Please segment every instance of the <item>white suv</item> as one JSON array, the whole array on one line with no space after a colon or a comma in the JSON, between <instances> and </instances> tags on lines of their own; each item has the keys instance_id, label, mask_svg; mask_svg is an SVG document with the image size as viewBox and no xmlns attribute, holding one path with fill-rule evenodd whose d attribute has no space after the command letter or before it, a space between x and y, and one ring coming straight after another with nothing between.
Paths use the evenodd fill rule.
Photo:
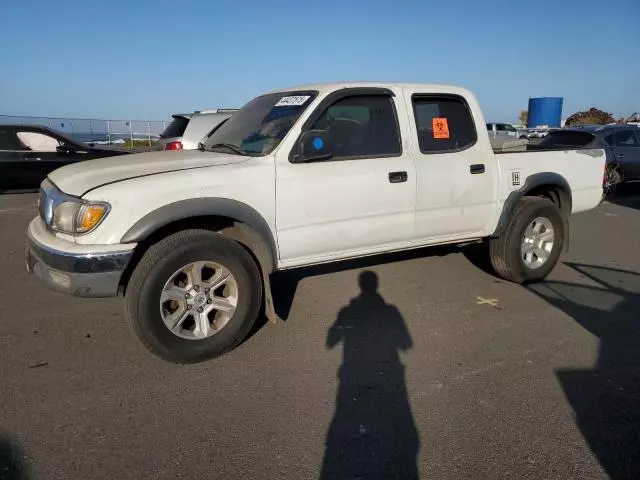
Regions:
<instances>
[{"instance_id":1,"label":"white suv","mask_svg":"<svg viewBox=\"0 0 640 480\"><path fill-rule=\"evenodd\" d=\"M173 120L160 136L159 146L161 150L192 150L196 149L203 138L225 121L237 110L235 109L213 109L209 110L197 111L190 114L176 114L172 116Z\"/></svg>"}]
</instances>

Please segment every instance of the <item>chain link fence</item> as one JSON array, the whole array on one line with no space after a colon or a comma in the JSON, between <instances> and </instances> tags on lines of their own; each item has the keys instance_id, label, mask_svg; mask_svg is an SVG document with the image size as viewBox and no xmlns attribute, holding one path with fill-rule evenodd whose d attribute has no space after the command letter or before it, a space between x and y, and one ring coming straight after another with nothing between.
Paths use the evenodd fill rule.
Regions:
<instances>
[{"instance_id":1,"label":"chain link fence","mask_svg":"<svg viewBox=\"0 0 640 480\"><path fill-rule=\"evenodd\" d=\"M77 141L86 143L110 145L127 144L131 146L148 144L150 146L159 139L160 134L164 131L170 121L122 120L116 120L69 118L37 117L0 115L0 125L14 124L21 125L37 125L49 127L73 138Z\"/></svg>"}]
</instances>

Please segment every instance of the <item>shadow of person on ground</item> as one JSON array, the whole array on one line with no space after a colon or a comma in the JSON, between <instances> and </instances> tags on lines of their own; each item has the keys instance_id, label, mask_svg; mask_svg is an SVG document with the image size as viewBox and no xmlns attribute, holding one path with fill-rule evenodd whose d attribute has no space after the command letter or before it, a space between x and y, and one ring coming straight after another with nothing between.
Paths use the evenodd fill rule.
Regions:
<instances>
[{"instance_id":1,"label":"shadow of person on ground","mask_svg":"<svg viewBox=\"0 0 640 480\"><path fill-rule=\"evenodd\" d=\"M275 272L271 277L271 283L274 306L279 317L284 320L288 319L294 298L299 282L306 278L350 270L368 268L374 266L436 256L444 256L461 251L457 245L440 245L395 252L385 253L310 266Z\"/></svg>"},{"instance_id":2,"label":"shadow of person on ground","mask_svg":"<svg viewBox=\"0 0 640 480\"><path fill-rule=\"evenodd\" d=\"M574 410L577 423L586 441L604 469L613 480L640 479L640 274L631 271L571 263L565 264L582 274L590 285L548 281L540 284L530 285L527 288L569 315L582 327L600 339L597 361L592 369L578 370L572 369L558 370L556 374L567 398Z\"/></svg>"},{"instance_id":3,"label":"shadow of person on ground","mask_svg":"<svg viewBox=\"0 0 640 480\"><path fill-rule=\"evenodd\" d=\"M25 456L19 447L5 436L0 436L0 480L28 480L33 478L25 461Z\"/></svg>"},{"instance_id":4,"label":"shadow of person on ground","mask_svg":"<svg viewBox=\"0 0 640 480\"><path fill-rule=\"evenodd\" d=\"M326 438L326 449L320 476L321 480L336 479L344 480L353 479L418 479L417 456L419 449L419 438L410 407L405 380L405 369L400 360L399 352L409 350L412 346L412 340L402 317L395 306L387 304L378 291L378 276L370 271L365 271L359 276L360 295L352 300L349 305L342 309L327 335L326 346L331 349L343 343L343 362L338 373L339 381L335 413Z\"/></svg>"}]
</instances>

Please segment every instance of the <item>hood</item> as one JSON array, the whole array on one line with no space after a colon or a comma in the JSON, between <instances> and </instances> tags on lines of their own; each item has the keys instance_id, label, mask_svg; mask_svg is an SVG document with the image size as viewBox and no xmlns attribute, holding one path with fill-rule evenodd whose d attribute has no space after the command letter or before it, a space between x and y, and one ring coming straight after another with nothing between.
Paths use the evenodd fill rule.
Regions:
<instances>
[{"instance_id":1,"label":"hood","mask_svg":"<svg viewBox=\"0 0 640 480\"><path fill-rule=\"evenodd\" d=\"M102 185L138 177L174 171L244 162L250 159L250 157L215 152L202 152L197 150L177 152L173 151L150 152L110 157L74 163L51 172L47 177L60 189L69 195L80 196Z\"/></svg>"}]
</instances>

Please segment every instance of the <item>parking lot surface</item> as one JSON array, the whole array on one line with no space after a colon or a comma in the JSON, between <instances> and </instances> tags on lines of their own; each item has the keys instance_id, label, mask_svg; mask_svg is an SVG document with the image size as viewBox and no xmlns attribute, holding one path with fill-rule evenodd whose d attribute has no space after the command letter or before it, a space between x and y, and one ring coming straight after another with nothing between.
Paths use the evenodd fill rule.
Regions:
<instances>
[{"instance_id":1,"label":"parking lot surface","mask_svg":"<svg viewBox=\"0 0 640 480\"><path fill-rule=\"evenodd\" d=\"M122 316L122 299L79 299L51 292L25 272L23 256L26 224L35 214L36 195L0 195L0 478L105 479L178 478L252 479L373 478L497 479L640 478L640 453L640 197L629 195L572 218L570 247L546 283L525 287L500 281L482 268L480 248L436 248L278 275L277 307L288 319L278 324L266 324L236 350L219 359L192 366L171 365L152 356L133 338Z\"/></svg>"}]
</instances>

